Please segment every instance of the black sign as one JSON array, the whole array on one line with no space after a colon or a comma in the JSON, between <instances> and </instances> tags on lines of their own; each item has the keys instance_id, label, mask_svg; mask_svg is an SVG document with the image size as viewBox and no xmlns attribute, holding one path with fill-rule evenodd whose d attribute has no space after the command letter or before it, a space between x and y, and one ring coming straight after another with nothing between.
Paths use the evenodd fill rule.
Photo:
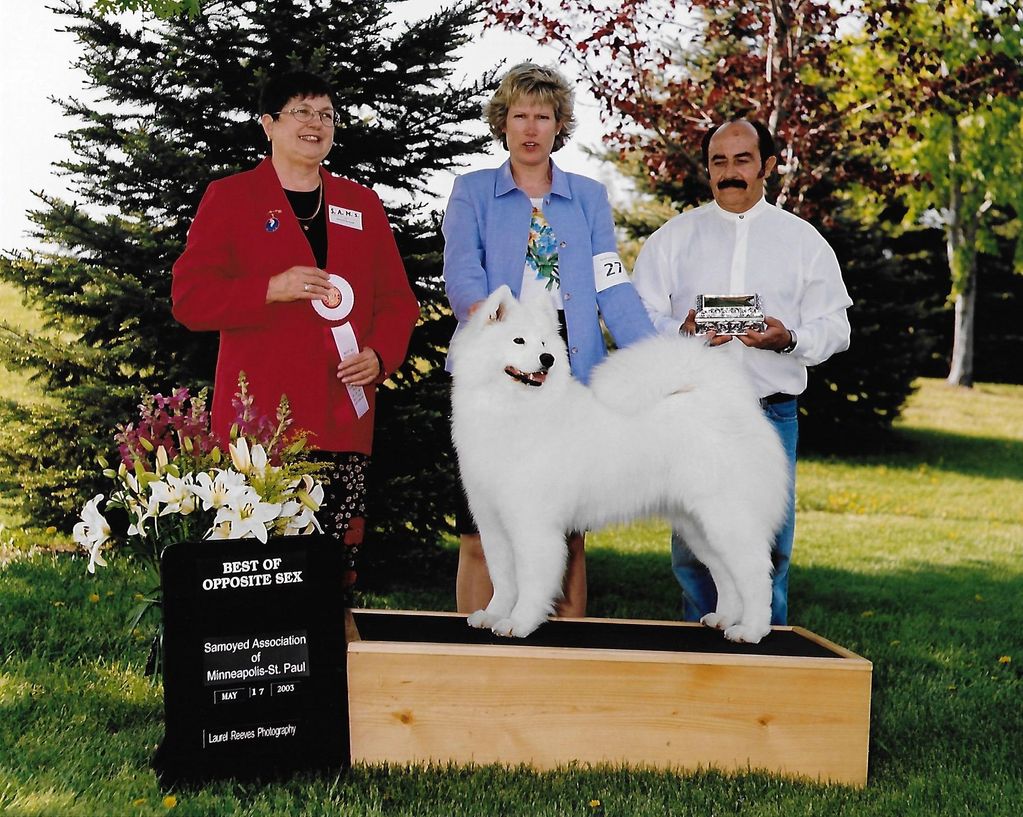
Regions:
<instances>
[{"instance_id":1,"label":"black sign","mask_svg":"<svg viewBox=\"0 0 1023 817\"><path fill-rule=\"evenodd\" d=\"M275 776L305 769L337 769L349 763L343 582L346 565L343 550L327 536L317 535L275 539L264 545L254 539L184 543L169 546L162 555L161 578L163 594L165 736L152 763L164 784L228 777L246 778Z\"/></svg>"}]
</instances>

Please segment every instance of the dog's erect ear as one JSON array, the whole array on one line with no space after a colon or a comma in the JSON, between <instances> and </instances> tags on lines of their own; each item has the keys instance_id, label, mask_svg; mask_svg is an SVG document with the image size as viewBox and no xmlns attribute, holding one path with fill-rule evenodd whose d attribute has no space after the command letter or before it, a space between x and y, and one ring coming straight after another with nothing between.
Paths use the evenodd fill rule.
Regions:
<instances>
[{"instance_id":1,"label":"dog's erect ear","mask_svg":"<svg viewBox=\"0 0 1023 817\"><path fill-rule=\"evenodd\" d=\"M499 322L506 319L509 309L518 304L508 285L502 285L492 292L481 306L479 311L486 315L486 322L491 323Z\"/></svg>"}]
</instances>

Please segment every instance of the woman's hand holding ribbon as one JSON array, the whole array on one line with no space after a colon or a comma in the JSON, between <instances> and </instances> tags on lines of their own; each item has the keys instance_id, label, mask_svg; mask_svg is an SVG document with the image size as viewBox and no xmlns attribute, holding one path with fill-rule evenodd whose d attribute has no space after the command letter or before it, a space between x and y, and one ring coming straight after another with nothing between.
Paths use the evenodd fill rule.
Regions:
<instances>
[{"instance_id":1,"label":"woman's hand holding ribbon","mask_svg":"<svg viewBox=\"0 0 1023 817\"><path fill-rule=\"evenodd\" d=\"M324 270L308 266L293 266L273 277L268 282L266 298L266 303L287 302L302 300L314 301L324 299L331 291L331 286L328 280L328 275Z\"/></svg>"},{"instance_id":2,"label":"woman's hand holding ribbon","mask_svg":"<svg viewBox=\"0 0 1023 817\"><path fill-rule=\"evenodd\" d=\"M372 348L367 347L341 361L337 369L337 375L343 384L350 386L368 386L375 383L381 371L379 358Z\"/></svg>"}]
</instances>

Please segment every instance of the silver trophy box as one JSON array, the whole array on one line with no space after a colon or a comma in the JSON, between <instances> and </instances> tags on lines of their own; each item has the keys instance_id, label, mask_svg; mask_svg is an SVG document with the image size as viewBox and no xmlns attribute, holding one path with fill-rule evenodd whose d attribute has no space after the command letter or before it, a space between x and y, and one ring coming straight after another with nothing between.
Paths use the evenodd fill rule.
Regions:
<instances>
[{"instance_id":1,"label":"silver trophy box","mask_svg":"<svg viewBox=\"0 0 1023 817\"><path fill-rule=\"evenodd\" d=\"M712 330L719 334L736 335L746 335L748 330L761 331L765 330L764 315L759 295L755 294L733 295L713 295L703 294L697 296L695 320L697 335Z\"/></svg>"}]
</instances>

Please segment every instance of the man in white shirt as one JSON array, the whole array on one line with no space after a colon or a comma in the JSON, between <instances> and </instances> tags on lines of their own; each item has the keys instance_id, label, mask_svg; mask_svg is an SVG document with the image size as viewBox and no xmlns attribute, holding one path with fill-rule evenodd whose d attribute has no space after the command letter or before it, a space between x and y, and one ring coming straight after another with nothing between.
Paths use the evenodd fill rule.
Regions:
<instances>
[{"instance_id":1,"label":"man in white shirt","mask_svg":"<svg viewBox=\"0 0 1023 817\"><path fill-rule=\"evenodd\" d=\"M708 344L739 358L757 390L765 414L777 428L789 458L789 474L758 474L755 462L737 466L736 479L788 479L793 488L787 521L775 539L772 608L772 624L787 624L788 573L794 532L796 443L798 438L797 397L807 385L807 369L848 348L851 330L846 312L851 304L834 251L811 224L766 202L763 183L777 163L773 137L764 125L740 119L718 126L704 137L702 148L714 201L674 217L648 238L637 259L632 279L656 328L662 332L694 334L696 295L759 294L766 318L764 331L735 336L706 333ZM716 608L716 591L707 569L698 561L677 533L672 534L672 568L683 590L684 619L695 621Z\"/></svg>"}]
</instances>

